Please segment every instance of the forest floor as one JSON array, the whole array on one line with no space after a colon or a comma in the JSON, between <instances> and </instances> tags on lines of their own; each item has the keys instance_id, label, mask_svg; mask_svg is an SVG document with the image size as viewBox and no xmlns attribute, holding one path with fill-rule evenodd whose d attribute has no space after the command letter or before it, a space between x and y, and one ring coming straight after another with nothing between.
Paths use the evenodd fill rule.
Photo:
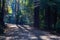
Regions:
<instances>
[{"instance_id":1,"label":"forest floor","mask_svg":"<svg viewBox=\"0 0 60 40\"><path fill-rule=\"evenodd\" d=\"M55 35L51 34L48 32L40 30L34 28L29 26L30 25L19 25L11 24L7 24L8 28L8 29L5 30L6 35L4 36L0 36L0 40L60 40L60 36Z\"/></svg>"}]
</instances>

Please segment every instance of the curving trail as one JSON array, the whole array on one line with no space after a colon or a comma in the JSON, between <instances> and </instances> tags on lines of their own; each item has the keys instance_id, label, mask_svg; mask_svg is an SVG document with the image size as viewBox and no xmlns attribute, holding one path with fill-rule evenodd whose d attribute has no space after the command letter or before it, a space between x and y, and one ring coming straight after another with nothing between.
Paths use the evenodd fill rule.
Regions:
<instances>
[{"instance_id":1,"label":"curving trail","mask_svg":"<svg viewBox=\"0 0 60 40\"><path fill-rule=\"evenodd\" d=\"M4 33L6 33L6 36L0 36L0 40L60 40L60 36L53 35L48 32L40 30L34 28L29 26L30 25L19 25L11 24L7 24L8 28L9 29L5 29L8 30Z\"/></svg>"}]
</instances>

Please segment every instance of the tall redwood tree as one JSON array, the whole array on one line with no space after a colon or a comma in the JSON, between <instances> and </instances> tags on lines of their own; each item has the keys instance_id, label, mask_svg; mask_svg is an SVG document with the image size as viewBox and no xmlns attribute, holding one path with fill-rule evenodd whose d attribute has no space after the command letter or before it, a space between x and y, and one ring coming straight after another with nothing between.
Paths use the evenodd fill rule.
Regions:
<instances>
[{"instance_id":1,"label":"tall redwood tree","mask_svg":"<svg viewBox=\"0 0 60 40\"><path fill-rule=\"evenodd\" d=\"M0 34L3 34L4 32L5 25L4 22L4 12L5 4L5 0L0 0Z\"/></svg>"}]
</instances>

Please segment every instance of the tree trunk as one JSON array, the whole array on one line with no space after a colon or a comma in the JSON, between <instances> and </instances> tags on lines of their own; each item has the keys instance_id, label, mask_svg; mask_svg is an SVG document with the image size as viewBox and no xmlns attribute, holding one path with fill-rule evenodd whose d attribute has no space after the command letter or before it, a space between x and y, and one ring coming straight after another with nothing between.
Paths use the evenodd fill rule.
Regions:
<instances>
[{"instance_id":1,"label":"tree trunk","mask_svg":"<svg viewBox=\"0 0 60 40\"><path fill-rule=\"evenodd\" d=\"M39 30L39 12L40 6L36 6L38 7L35 7L34 12L34 27L38 28Z\"/></svg>"},{"instance_id":2,"label":"tree trunk","mask_svg":"<svg viewBox=\"0 0 60 40\"><path fill-rule=\"evenodd\" d=\"M49 30L54 30L56 25L57 19L57 9L56 5L52 5L52 6L47 5L45 13L45 20L46 28ZM54 26L52 26L53 23Z\"/></svg>"},{"instance_id":3,"label":"tree trunk","mask_svg":"<svg viewBox=\"0 0 60 40\"><path fill-rule=\"evenodd\" d=\"M48 4L45 10L45 21L46 29L49 29L50 30L52 26L52 24L51 13L50 6Z\"/></svg>"},{"instance_id":4,"label":"tree trunk","mask_svg":"<svg viewBox=\"0 0 60 40\"><path fill-rule=\"evenodd\" d=\"M56 31L55 27L56 29L57 17L57 6L55 5L53 5L53 11L52 9L53 13L54 19L53 25L54 23L54 28Z\"/></svg>"},{"instance_id":5,"label":"tree trunk","mask_svg":"<svg viewBox=\"0 0 60 40\"><path fill-rule=\"evenodd\" d=\"M1 10L0 15L0 34L3 34L4 32L5 25L4 24L4 0L1 1L1 0L0 1L2 3L2 7L0 7Z\"/></svg>"}]
</instances>

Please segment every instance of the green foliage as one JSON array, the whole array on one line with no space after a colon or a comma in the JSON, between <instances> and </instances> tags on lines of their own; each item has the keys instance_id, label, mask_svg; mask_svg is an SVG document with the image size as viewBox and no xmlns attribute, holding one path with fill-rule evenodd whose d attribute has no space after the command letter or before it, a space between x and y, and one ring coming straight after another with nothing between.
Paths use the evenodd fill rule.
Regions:
<instances>
[{"instance_id":1,"label":"green foliage","mask_svg":"<svg viewBox=\"0 0 60 40\"><path fill-rule=\"evenodd\" d=\"M28 25L29 24L33 22L33 17L34 11L33 13L34 9L34 5L32 0L20 0L20 4L21 8L24 8L20 10L22 15L26 16L25 17L25 23L26 21ZM24 20L24 19L23 18L23 20Z\"/></svg>"},{"instance_id":2,"label":"green foliage","mask_svg":"<svg viewBox=\"0 0 60 40\"><path fill-rule=\"evenodd\" d=\"M45 25L44 22L44 17L45 9L40 9L40 16L39 14L40 22L40 28L42 28L43 29Z\"/></svg>"},{"instance_id":3,"label":"green foliage","mask_svg":"<svg viewBox=\"0 0 60 40\"><path fill-rule=\"evenodd\" d=\"M9 14L12 14L12 10L11 6L10 7L9 5L7 9Z\"/></svg>"}]
</instances>

